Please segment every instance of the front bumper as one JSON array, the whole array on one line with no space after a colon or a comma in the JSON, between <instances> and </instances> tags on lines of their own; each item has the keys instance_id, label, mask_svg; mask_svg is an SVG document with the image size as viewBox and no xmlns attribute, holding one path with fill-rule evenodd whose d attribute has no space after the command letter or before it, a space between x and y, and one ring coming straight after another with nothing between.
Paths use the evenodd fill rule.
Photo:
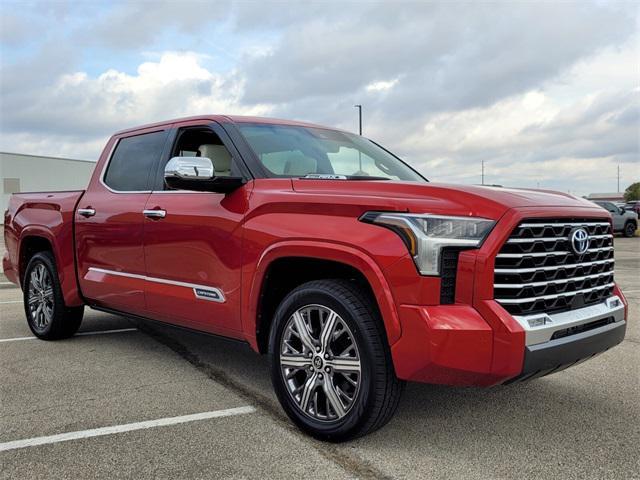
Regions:
<instances>
[{"instance_id":1,"label":"front bumper","mask_svg":"<svg viewBox=\"0 0 640 480\"><path fill-rule=\"evenodd\" d=\"M569 336L526 347L522 373L504 383L511 383L529 380L557 372L593 357L609 349L623 341L626 330L626 322L622 320L607 324L595 329L589 330Z\"/></svg>"},{"instance_id":2,"label":"front bumper","mask_svg":"<svg viewBox=\"0 0 640 480\"><path fill-rule=\"evenodd\" d=\"M602 303L567 312L526 317L512 317L495 301L486 301L480 309L461 305L420 306L404 305L400 307L400 316L403 327L402 337L391 348L397 376L406 380L442 384L487 386L531 379L561 370L605 351L623 341L626 329L626 304L620 291L616 288L615 294Z\"/></svg>"}]
</instances>

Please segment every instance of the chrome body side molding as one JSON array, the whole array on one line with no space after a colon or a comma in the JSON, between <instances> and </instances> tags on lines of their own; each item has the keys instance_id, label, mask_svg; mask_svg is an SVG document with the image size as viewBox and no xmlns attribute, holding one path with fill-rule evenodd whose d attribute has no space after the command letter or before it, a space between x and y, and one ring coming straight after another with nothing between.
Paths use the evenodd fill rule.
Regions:
<instances>
[{"instance_id":1,"label":"chrome body side molding","mask_svg":"<svg viewBox=\"0 0 640 480\"><path fill-rule=\"evenodd\" d=\"M118 276L137 279L144 281L169 285L180 287L189 288L193 290L194 297L197 299L221 303L225 303L225 297L222 291L215 287L205 285L189 283L154 277L149 277L144 275L129 273L127 272L115 271L94 267L89 267L88 271L91 272L101 273L107 275Z\"/></svg>"}]
</instances>

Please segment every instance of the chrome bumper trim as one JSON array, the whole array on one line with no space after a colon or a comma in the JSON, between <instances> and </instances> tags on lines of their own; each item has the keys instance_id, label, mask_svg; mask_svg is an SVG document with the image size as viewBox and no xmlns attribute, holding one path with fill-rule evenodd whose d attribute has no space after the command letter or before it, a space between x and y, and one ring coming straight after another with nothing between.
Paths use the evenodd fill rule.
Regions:
<instances>
[{"instance_id":1,"label":"chrome bumper trim","mask_svg":"<svg viewBox=\"0 0 640 480\"><path fill-rule=\"evenodd\" d=\"M599 304L588 306L580 309L557 313L550 314L542 313L525 316L514 316L514 318L522 327L525 330L526 338L525 342L527 346L539 344L549 341L556 331L588 323L613 316L616 323L624 320L624 304L618 296L614 295Z\"/></svg>"}]
</instances>

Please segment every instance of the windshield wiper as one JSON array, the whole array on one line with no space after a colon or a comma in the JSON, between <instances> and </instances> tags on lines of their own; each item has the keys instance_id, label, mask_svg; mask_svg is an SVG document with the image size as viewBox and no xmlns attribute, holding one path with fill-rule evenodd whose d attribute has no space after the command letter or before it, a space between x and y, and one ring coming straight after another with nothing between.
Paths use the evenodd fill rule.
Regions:
<instances>
[{"instance_id":1,"label":"windshield wiper","mask_svg":"<svg viewBox=\"0 0 640 480\"><path fill-rule=\"evenodd\" d=\"M357 175L348 175L326 174L307 174L307 175L300 177L300 179L329 180L385 180L390 180L390 178L377 176Z\"/></svg>"},{"instance_id":2,"label":"windshield wiper","mask_svg":"<svg viewBox=\"0 0 640 480\"><path fill-rule=\"evenodd\" d=\"M386 177L376 176L356 175L350 175L352 176L347 176L347 179L352 180L372 180L376 181L381 180L391 180L390 178Z\"/></svg>"}]
</instances>

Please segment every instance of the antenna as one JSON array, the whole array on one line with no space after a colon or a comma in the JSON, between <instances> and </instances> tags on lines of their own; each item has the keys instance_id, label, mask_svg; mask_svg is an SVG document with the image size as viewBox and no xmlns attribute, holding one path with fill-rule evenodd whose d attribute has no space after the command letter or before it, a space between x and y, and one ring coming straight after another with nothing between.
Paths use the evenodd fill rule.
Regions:
<instances>
[{"instance_id":1,"label":"antenna","mask_svg":"<svg viewBox=\"0 0 640 480\"><path fill-rule=\"evenodd\" d=\"M362 135L362 105L360 104L354 105L355 108L358 108L359 112L359 135Z\"/></svg>"},{"instance_id":2,"label":"antenna","mask_svg":"<svg viewBox=\"0 0 640 480\"><path fill-rule=\"evenodd\" d=\"M362 104L358 104L353 107L358 108L359 118L359 135L362 136ZM359 172L357 173L361 174L362 170L362 153L360 149L358 149L359 167Z\"/></svg>"}]
</instances>

